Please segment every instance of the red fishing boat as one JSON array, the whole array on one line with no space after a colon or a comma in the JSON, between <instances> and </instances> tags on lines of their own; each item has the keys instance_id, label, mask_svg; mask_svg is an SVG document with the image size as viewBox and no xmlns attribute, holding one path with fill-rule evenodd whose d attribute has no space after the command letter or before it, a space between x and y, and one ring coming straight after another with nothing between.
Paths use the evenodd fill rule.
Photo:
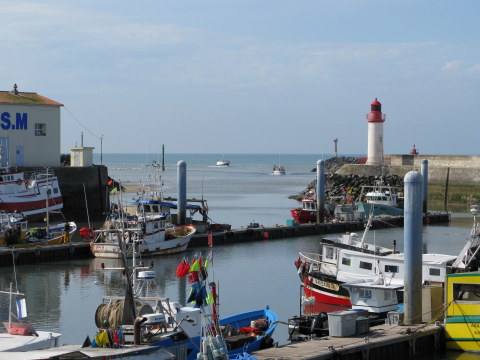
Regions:
<instances>
[{"instance_id":1,"label":"red fishing boat","mask_svg":"<svg viewBox=\"0 0 480 360\"><path fill-rule=\"evenodd\" d=\"M0 173L0 210L11 213L15 212L22 213L30 220L35 220L42 219L45 213L54 211L63 208L63 201L58 182L58 178L56 177L51 169L41 170L32 172L12 171L8 169L4 169Z\"/></svg>"}]
</instances>

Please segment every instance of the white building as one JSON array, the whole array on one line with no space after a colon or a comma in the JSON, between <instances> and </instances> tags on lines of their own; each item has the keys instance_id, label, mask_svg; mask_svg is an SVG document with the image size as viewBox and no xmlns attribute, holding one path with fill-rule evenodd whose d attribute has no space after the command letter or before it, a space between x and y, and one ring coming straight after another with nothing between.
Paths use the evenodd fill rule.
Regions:
<instances>
[{"instance_id":1,"label":"white building","mask_svg":"<svg viewBox=\"0 0 480 360\"><path fill-rule=\"evenodd\" d=\"M13 91L0 91L0 167L60 167L61 146L60 141L60 108L62 104L35 93L27 92L19 92L15 83Z\"/></svg>"}]
</instances>

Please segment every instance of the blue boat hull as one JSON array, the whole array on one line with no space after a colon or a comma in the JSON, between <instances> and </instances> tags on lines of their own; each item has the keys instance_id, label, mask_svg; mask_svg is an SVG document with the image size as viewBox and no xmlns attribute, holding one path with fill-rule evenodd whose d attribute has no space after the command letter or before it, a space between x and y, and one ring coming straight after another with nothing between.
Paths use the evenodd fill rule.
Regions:
<instances>
[{"instance_id":1,"label":"blue boat hull","mask_svg":"<svg viewBox=\"0 0 480 360\"><path fill-rule=\"evenodd\" d=\"M374 216L386 215L393 216L398 216L403 215L403 209L396 207L385 205L380 204L364 203L355 203L359 211L363 211L367 217L371 214Z\"/></svg>"},{"instance_id":2,"label":"blue boat hull","mask_svg":"<svg viewBox=\"0 0 480 360\"><path fill-rule=\"evenodd\" d=\"M247 343L245 347L229 350L229 356L231 357L235 355L243 354L245 352L251 353L260 350L264 341L268 338L272 338L273 333L277 325L278 319L277 314L268 307L258 310L237 314L220 319L219 326L224 326L229 325L236 329L243 327L250 327L251 322L260 319L266 319L269 326L262 336L257 337L254 341Z\"/></svg>"}]
</instances>

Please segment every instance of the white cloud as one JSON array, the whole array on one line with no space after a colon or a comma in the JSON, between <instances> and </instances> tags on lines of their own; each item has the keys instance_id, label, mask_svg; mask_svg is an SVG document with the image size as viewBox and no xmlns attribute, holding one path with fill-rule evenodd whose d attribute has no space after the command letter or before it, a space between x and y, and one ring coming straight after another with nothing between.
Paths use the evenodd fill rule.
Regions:
<instances>
[{"instance_id":1,"label":"white cloud","mask_svg":"<svg viewBox=\"0 0 480 360\"><path fill-rule=\"evenodd\" d=\"M444 64L441 69L443 70L441 71L446 71L455 70L459 68L461 63L457 60L453 60L455 61L450 61Z\"/></svg>"},{"instance_id":2,"label":"white cloud","mask_svg":"<svg viewBox=\"0 0 480 360\"><path fill-rule=\"evenodd\" d=\"M471 67L466 71L469 73L476 74L480 74L480 64L477 64Z\"/></svg>"}]
</instances>

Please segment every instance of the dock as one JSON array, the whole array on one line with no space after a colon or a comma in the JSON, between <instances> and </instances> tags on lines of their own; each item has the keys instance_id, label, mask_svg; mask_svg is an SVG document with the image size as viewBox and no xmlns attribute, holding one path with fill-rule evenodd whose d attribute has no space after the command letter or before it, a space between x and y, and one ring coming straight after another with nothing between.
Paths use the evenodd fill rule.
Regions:
<instances>
[{"instance_id":1,"label":"dock","mask_svg":"<svg viewBox=\"0 0 480 360\"><path fill-rule=\"evenodd\" d=\"M357 232L363 232L365 228L364 221L349 221L334 223L317 223L288 226L280 225L265 227L235 229L212 233L213 246L228 245L234 245L238 243L270 240L338 233ZM73 241L67 244L42 246L26 248L0 248L0 266L11 266L14 260L16 265L25 264L32 264L53 261L92 257L88 241ZM380 218L373 221L372 228L376 229L396 227L403 227L403 216ZM193 234L188 249L208 246L208 233ZM450 215L446 213L428 214L428 224L445 223L450 222Z\"/></svg>"},{"instance_id":2,"label":"dock","mask_svg":"<svg viewBox=\"0 0 480 360\"><path fill-rule=\"evenodd\" d=\"M243 242L259 241L298 237L333 234L333 233L362 232L365 230L365 221L347 221L343 222L312 223L289 226L285 225L267 226L269 227L260 226L256 228L244 228L212 233L213 241L214 246L221 245L228 245ZM380 217L373 220L371 229L381 229L399 227L403 227L404 216L395 216L393 217ZM437 224L450 222L450 214L446 213L434 213L424 217L424 224ZM201 234L194 234L189 244L189 248L208 246L208 234L205 233Z\"/></svg>"},{"instance_id":3,"label":"dock","mask_svg":"<svg viewBox=\"0 0 480 360\"><path fill-rule=\"evenodd\" d=\"M384 359L393 360L410 358L420 354L442 348L441 338L443 334L443 326L436 324L419 324L421 325L399 326L381 325L370 328L369 333L347 337L324 337L261 350L251 354L260 360L291 359L318 360L341 359L348 360L360 359L364 360L375 359Z\"/></svg>"}]
</instances>

